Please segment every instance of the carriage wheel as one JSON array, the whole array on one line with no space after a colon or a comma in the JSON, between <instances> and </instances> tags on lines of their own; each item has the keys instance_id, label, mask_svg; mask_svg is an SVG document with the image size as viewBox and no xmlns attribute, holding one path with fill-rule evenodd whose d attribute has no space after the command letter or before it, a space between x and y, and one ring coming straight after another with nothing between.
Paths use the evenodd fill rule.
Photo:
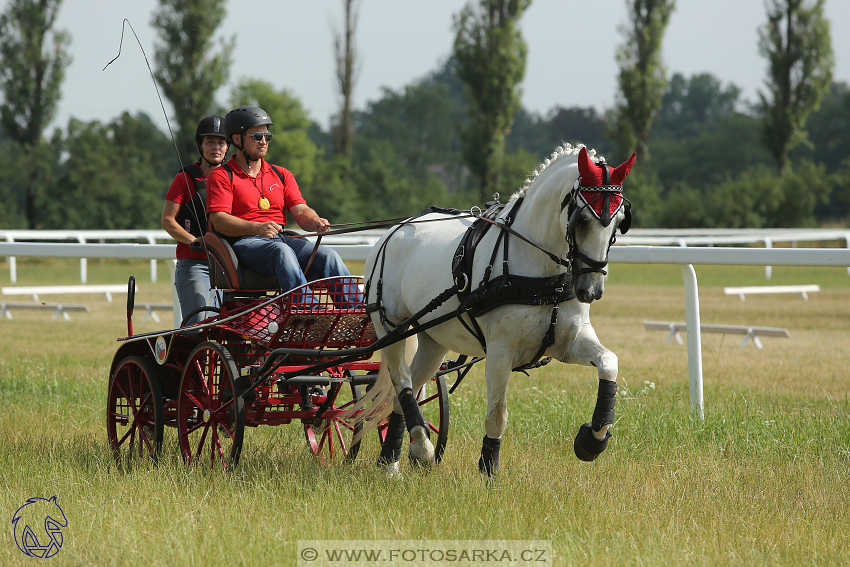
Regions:
<instances>
[{"instance_id":1,"label":"carriage wheel","mask_svg":"<svg viewBox=\"0 0 850 567\"><path fill-rule=\"evenodd\" d=\"M110 378L108 390L106 423L109 442L117 462L133 459L157 458L162 445L164 421L163 401L159 379L159 369L152 360L137 356L129 356L122 360Z\"/></svg>"},{"instance_id":2,"label":"carriage wheel","mask_svg":"<svg viewBox=\"0 0 850 567\"><path fill-rule=\"evenodd\" d=\"M322 419L304 420L304 433L310 450L322 463L329 466L341 462L350 462L354 460L359 452L360 442L352 443L353 436L362 429L362 424L353 425L348 419L336 417ZM327 396L336 396L329 409L328 413L335 413L348 408L360 399L361 393L359 385L348 383L335 383L328 392ZM324 397L317 395L313 402L318 406L324 401Z\"/></svg>"},{"instance_id":3,"label":"carriage wheel","mask_svg":"<svg viewBox=\"0 0 850 567\"><path fill-rule=\"evenodd\" d=\"M234 398L234 381L238 374L236 365L227 349L218 343L210 341L202 343L193 350L185 365L178 393L177 424L179 441L184 460L189 464L198 463L212 468L219 466L226 468L235 466L239 462L244 432L244 400L240 397Z\"/></svg>"},{"instance_id":4,"label":"carriage wheel","mask_svg":"<svg viewBox=\"0 0 850 567\"><path fill-rule=\"evenodd\" d=\"M432 378L417 394L417 399L423 415L430 428L430 437L435 449L435 462L440 462L447 444L449 429L449 412L448 389L443 375ZM378 427L379 443L383 445L386 435L387 423L385 419Z\"/></svg>"}]
</instances>

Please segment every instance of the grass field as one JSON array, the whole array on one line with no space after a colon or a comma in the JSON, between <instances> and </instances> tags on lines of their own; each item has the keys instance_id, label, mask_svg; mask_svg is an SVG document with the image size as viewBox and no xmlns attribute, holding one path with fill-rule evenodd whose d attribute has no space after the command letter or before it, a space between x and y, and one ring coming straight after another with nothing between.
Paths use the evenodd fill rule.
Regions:
<instances>
[{"instance_id":1,"label":"grass field","mask_svg":"<svg viewBox=\"0 0 850 567\"><path fill-rule=\"evenodd\" d=\"M117 338L126 334L124 296L109 303L97 295L66 298L89 306L91 313L71 313L72 321L50 320L50 312L14 312L14 320L0 320L0 507L7 519L0 533L0 566L37 563L16 549L10 518L27 498L56 496L69 521L62 549L48 561L54 565L135 565L158 566L300 565L296 552L298 540L543 540L552 544L555 565L846 565L850 560L850 420L850 278L844 268L775 268L768 283L762 267L697 266L702 322L786 327L791 339L764 338L764 349L739 348L741 336L703 335L706 419L695 419L689 404L686 347L664 343L665 333L644 331L642 320L685 321L682 275L677 267L614 264L603 300L592 307L592 319L601 341L620 357L617 420L607 452L593 463L578 462L571 449L578 426L592 417L597 381L594 369L553 363L526 376L514 373L509 398L510 417L501 452L501 471L494 482L485 483L477 471L485 405L482 364L451 397L451 434L442 464L426 475L403 466L402 478L386 480L376 471L377 441L370 438L353 465L325 469L308 453L301 429L295 425L247 429L241 464L228 474L186 467L171 449L157 466L146 463L122 471L112 461L104 428L107 377ZM88 283L121 283L134 274L140 287L136 302L170 302L168 282L150 283L147 262L89 261ZM18 259L18 285L79 284L79 264L75 261ZM808 302L794 295L750 296L745 302L722 294L723 285L820 284ZM135 322L136 332L152 331L169 325L165 324ZM0 284L9 285L8 265L0 263Z\"/></svg>"}]
</instances>

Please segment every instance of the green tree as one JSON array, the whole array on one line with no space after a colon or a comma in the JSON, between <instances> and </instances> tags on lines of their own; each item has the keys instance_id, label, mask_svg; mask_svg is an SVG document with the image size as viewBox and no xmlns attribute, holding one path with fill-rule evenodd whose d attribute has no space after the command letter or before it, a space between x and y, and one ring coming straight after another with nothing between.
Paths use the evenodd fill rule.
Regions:
<instances>
[{"instance_id":1,"label":"green tree","mask_svg":"<svg viewBox=\"0 0 850 567\"><path fill-rule=\"evenodd\" d=\"M661 47L664 33L675 5L675 0L627 0L629 26L622 29L627 41L618 49L617 58L619 66L617 103L614 113L613 138L617 140L619 153L629 155L635 148L643 165L647 163L649 155L649 137L667 85L666 72L661 60Z\"/></svg>"},{"instance_id":2,"label":"green tree","mask_svg":"<svg viewBox=\"0 0 850 567\"><path fill-rule=\"evenodd\" d=\"M6 134L19 145L17 161L23 169L21 178L24 195L24 212L29 228L36 228L36 202L39 189L40 164L37 149L44 130L54 117L61 94L61 86L65 71L71 60L66 50L70 43L70 37L66 32L52 30L62 0L10 0L6 10L0 17L0 86L3 93L3 102L0 106L0 121Z\"/></svg>"},{"instance_id":3,"label":"green tree","mask_svg":"<svg viewBox=\"0 0 850 567\"><path fill-rule=\"evenodd\" d=\"M705 217L703 226L725 228L796 228L817 226L814 214L815 207L827 199L834 181L825 171L823 165L804 161L780 175L766 167L750 168L738 177L719 184L705 196Z\"/></svg>"},{"instance_id":4,"label":"green tree","mask_svg":"<svg viewBox=\"0 0 850 567\"><path fill-rule=\"evenodd\" d=\"M176 134L177 144L181 155L196 155L194 135L198 122L205 116L216 112L214 101L215 93L228 79L231 60L229 52L235 44L235 39L215 41L213 36L226 14L221 2L214 0L159 0L160 7L152 19L152 24L160 37L155 53L156 68L154 74L157 82L173 107L178 130ZM217 55L210 52L214 45L219 45L222 49Z\"/></svg>"},{"instance_id":5,"label":"green tree","mask_svg":"<svg viewBox=\"0 0 850 567\"><path fill-rule=\"evenodd\" d=\"M287 168L292 172L300 186L307 187L313 182L315 163L318 151L308 132L311 124L301 103L295 96L285 89L278 91L268 82L260 80L245 79L231 92L231 105L235 107L246 105L261 107L268 113L274 123L270 130L274 135L266 157L268 162Z\"/></svg>"},{"instance_id":6,"label":"green tree","mask_svg":"<svg viewBox=\"0 0 850 567\"><path fill-rule=\"evenodd\" d=\"M344 9L345 17L344 29L342 33L335 32L334 39L337 84L341 98L341 106L339 114L334 118L333 133L333 140L336 154L350 159L353 132L352 111L352 102L354 85L356 81L356 64L357 60L354 40L358 16L357 0L342 0Z\"/></svg>"},{"instance_id":7,"label":"green tree","mask_svg":"<svg viewBox=\"0 0 850 567\"><path fill-rule=\"evenodd\" d=\"M830 34L830 24L823 12L824 0L814 0L810 4L805 0L767 0L768 22L759 32L759 51L768 61L768 77L765 81L766 92L759 93L763 116L762 140L773 156L780 172L784 172L788 164L788 155L790 150L806 140L805 126L808 115L819 107L821 99L828 88L831 81L834 62Z\"/></svg>"},{"instance_id":8,"label":"green tree","mask_svg":"<svg viewBox=\"0 0 850 567\"><path fill-rule=\"evenodd\" d=\"M443 164L453 160L458 148L454 116L456 112L454 101L449 97L446 85L439 83L430 86L416 84L408 86L398 93L384 87L381 99L370 103L365 111L357 116L358 136L374 141L383 140L390 142L398 155L410 168L420 171L429 164L439 163Z\"/></svg>"},{"instance_id":9,"label":"green tree","mask_svg":"<svg viewBox=\"0 0 850 567\"><path fill-rule=\"evenodd\" d=\"M671 79L662 99L652 137L663 136L679 139L690 137L702 131L716 129L720 121L734 114L738 105L741 92L740 88L731 84L724 88L718 79L709 73L697 74L687 78L677 72Z\"/></svg>"},{"instance_id":10,"label":"green tree","mask_svg":"<svg viewBox=\"0 0 850 567\"><path fill-rule=\"evenodd\" d=\"M833 82L821 101L820 107L809 115L806 124L806 136L809 143L800 145L790 153L792 160L796 161L800 158L807 158L811 160L823 162L827 167L827 171L834 171L839 168L842 161L850 155L850 138L847 134L850 130L850 85L842 82Z\"/></svg>"},{"instance_id":11,"label":"green tree","mask_svg":"<svg viewBox=\"0 0 850 567\"><path fill-rule=\"evenodd\" d=\"M467 5L454 20L455 31L454 54L457 62L456 73L466 86L465 90L469 105L469 125L462 134L464 159L479 181L481 196L487 198L498 187L506 135L510 129L514 114L518 110L521 91L518 86L524 76L527 50L517 23L532 0L479 0L477 9L473 4Z\"/></svg>"},{"instance_id":12,"label":"green tree","mask_svg":"<svg viewBox=\"0 0 850 567\"><path fill-rule=\"evenodd\" d=\"M367 157L358 166L354 175L361 219L370 219L393 218L413 215L432 205L438 204L447 206L445 185L433 174L427 172L419 176L411 176L403 160L398 157L390 141L376 141L369 145Z\"/></svg>"},{"instance_id":13,"label":"green tree","mask_svg":"<svg viewBox=\"0 0 850 567\"><path fill-rule=\"evenodd\" d=\"M342 156L334 156L329 159L317 159L314 180L312 184L306 187L302 187L302 194L309 204L317 209L322 216L329 219L331 223L339 223L356 222L381 218L373 209L368 215L364 216L357 194L357 185L351 160Z\"/></svg>"},{"instance_id":14,"label":"green tree","mask_svg":"<svg viewBox=\"0 0 850 567\"><path fill-rule=\"evenodd\" d=\"M67 159L56 167L55 181L50 184L54 192L40 196L38 204L43 228L92 229L130 229L159 227L164 194L177 169L174 165L173 148L166 137L144 113L134 116L124 113L107 125L97 121L85 122L71 118L65 135L57 131L52 140L50 151L53 155L68 155Z\"/></svg>"},{"instance_id":15,"label":"green tree","mask_svg":"<svg viewBox=\"0 0 850 567\"><path fill-rule=\"evenodd\" d=\"M516 114L511 132L506 141L506 146L509 151L523 149L542 157L549 156L560 143L567 142L574 144L581 143L604 154L609 154L614 150L605 137L604 120L593 107L568 107L556 106L550 110L544 119L521 108Z\"/></svg>"}]
</instances>

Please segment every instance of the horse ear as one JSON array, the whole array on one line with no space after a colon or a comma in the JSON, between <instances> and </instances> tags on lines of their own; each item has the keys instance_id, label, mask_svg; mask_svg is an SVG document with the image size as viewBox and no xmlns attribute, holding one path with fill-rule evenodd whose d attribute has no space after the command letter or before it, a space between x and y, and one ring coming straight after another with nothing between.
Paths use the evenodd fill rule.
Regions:
<instances>
[{"instance_id":1,"label":"horse ear","mask_svg":"<svg viewBox=\"0 0 850 567\"><path fill-rule=\"evenodd\" d=\"M622 185L622 183L631 170L636 160L636 153L633 153L631 157L625 162L613 170L611 174L611 184L616 185Z\"/></svg>"},{"instance_id":2,"label":"horse ear","mask_svg":"<svg viewBox=\"0 0 850 567\"><path fill-rule=\"evenodd\" d=\"M626 200L624 200L624 210L625 216L619 227L621 234L626 234L630 228L632 220L631 207L630 203Z\"/></svg>"},{"instance_id":3,"label":"horse ear","mask_svg":"<svg viewBox=\"0 0 850 567\"><path fill-rule=\"evenodd\" d=\"M600 176L598 166L591 160L585 147L582 147L578 156L578 166L580 175L583 180L583 185L594 186L600 184L598 180Z\"/></svg>"}]
</instances>

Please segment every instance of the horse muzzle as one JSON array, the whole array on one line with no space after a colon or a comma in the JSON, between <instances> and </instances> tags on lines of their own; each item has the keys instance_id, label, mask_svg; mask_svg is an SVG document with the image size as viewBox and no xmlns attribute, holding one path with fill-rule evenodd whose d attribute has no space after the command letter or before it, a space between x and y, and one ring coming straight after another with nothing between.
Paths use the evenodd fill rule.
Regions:
<instances>
[{"instance_id":1,"label":"horse muzzle","mask_svg":"<svg viewBox=\"0 0 850 567\"><path fill-rule=\"evenodd\" d=\"M604 293L604 281L602 276L597 273L587 273L582 275L577 278L574 288L575 296L579 302L589 304L596 300L601 299Z\"/></svg>"}]
</instances>

